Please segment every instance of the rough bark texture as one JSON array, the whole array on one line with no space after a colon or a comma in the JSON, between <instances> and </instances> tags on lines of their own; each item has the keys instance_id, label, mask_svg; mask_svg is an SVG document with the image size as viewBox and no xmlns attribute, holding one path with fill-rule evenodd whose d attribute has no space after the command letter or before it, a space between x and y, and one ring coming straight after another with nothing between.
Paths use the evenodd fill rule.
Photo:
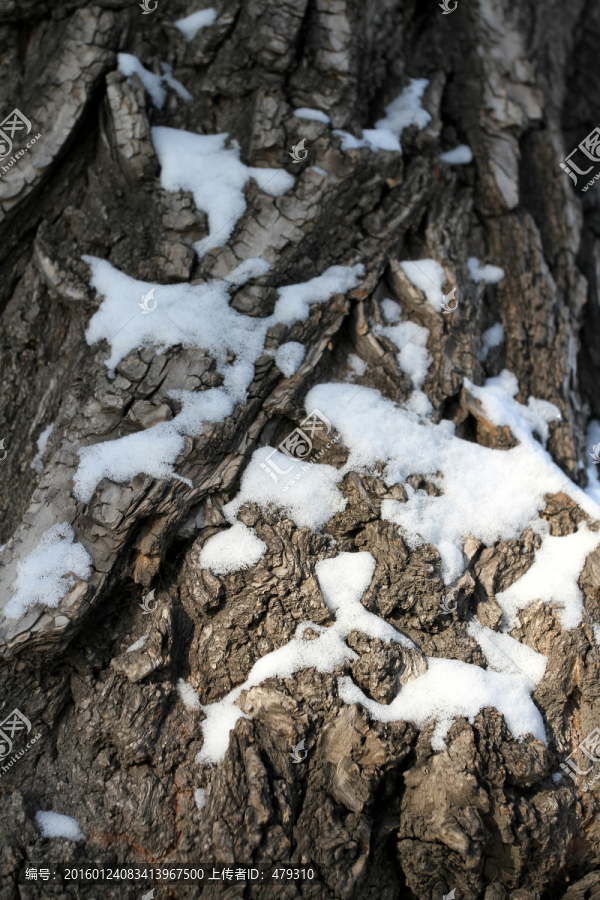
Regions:
<instances>
[{"instance_id":1,"label":"rough bark texture","mask_svg":"<svg viewBox=\"0 0 600 900\"><path fill-rule=\"evenodd\" d=\"M582 196L558 164L599 121L600 6L589 1L459 0L455 13L444 16L435 0L217 0L218 19L188 43L172 22L198 8L185 0L160 0L156 12L144 16L135 0L1 0L1 118L17 106L43 137L28 153L26 175L0 180L0 435L8 452L0 470L0 601L9 600L18 565L53 524L68 521L93 560L93 575L74 584L58 608L33 607L21 620L2 619L0 709L19 708L44 735L0 780L0 899L117 896L114 887L17 884L25 866L78 865L313 864L317 881L283 888L235 886L221 896L339 900L431 898L456 890L457 900L584 900L600 891L600 782L586 791L551 778L566 755L600 722L600 657L591 626L600 620L600 550L589 556L580 579L586 606L582 625L567 632L553 610L536 602L523 612L513 636L549 657L546 673L534 695L549 741L516 741L495 708L453 723L443 752L430 749L433 726L376 722L338 697L337 677L347 673L369 696L386 704L436 656L487 665L466 627L474 615L495 630L501 617L495 596L531 567L540 539L530 531L490 547L471 541L469 567L452 592L453 615L443 615L439 553L430 545L410 550L400 528L380 519L382 499L404 499L375 475L348 474L341 487L348 504L319 534L251 504L239 517L268 545L267 554L251 569L219 577L198 565L204 543L227 525L220 509L234 494L256 447L276 444L305 417L304 397L316 382L347 378L349 350L370 365L356 381L400 402L412 391L391 342L375 333L383 297L395 297L412 320L428 327L432 363L424 388L438 419L451 419L464 438L503 450L516 444L512 433L492 426L462 381L481 383L506 367L519 378L520 400L532 395L555 403L563 417L551 425L548 449L567 477L585 485L586 427L591 415L600 416L600 204L597 186ZM88 347L83 332L99 303L81 254L101 256L132 277L169 285L224 275L246 257L264 257L272 269L233 293L232 307L253 318L271 313L279 286L308 280L333 265L365 264L361 286L312 309L306 321L271 330L267 350L293 339L308 348L300 369L285 379L267 352L258 362L246 405L187 444L175 467L194 487L141 474L125 485L102 480L88 505L73 496L79 448L146 429L176 414L172 389L198 390L221 384L214 362L202 349L135 350L107 377L105 343ZM291 639L299 622L331 623L315 574L317 561L359 549L373 554L377 569L362 604L413 638L414 652L353 632L347 639L359 658L328 675L309 670L244 691L226 757L212 769L193 762L203 743L203 713L184 706L175 688L180 677L194 685L205 705L244 681L254 662ZM246 165L284 167L297 178L293 189L277 199L247 183L247 208L228 243L198 260L192 244L207 234L207 221L189 193L163 190L149 128L156 124L236 138ZM412 76L430 79L423 103L432 118L427 128L402 132L403 154L340 149L340 141L325 124L293 117L298 106L322 109L336 128L356 133L374 123ZM462 301L452 317L435 312L402 272L401 259L439 259ZM195 98L186 104L171 91L162 111L153 106L137 76L128 81L117 70L117 52L132 52L152 71L164 60ZM87 836L85 843L42 839L34 821L39 807L74 816ZM598 527L562 493L544 511L555 535L571 535L583 519ZM507 275L499 285L474 284L466 268L470 255L502 267ZM461 142L473 148L473 164L450 168L438 155ZM502 321L506 340L479 362L482 333ZM40 475L31 466L40 432L55 422ZM200 888L173 884L155 896L192 898ZM288 152L304 138L310 159L294 166ZM148 617L138 604L152 587L160 606ZM289 750L304 737L309 756L294 766ZM347 455L337 444L321 460L339 468ZM141 886L122 885L118 897L138 897ZM208 801L200 812L192 795L203 785ZM147 644L131 654L124 650L149 630ZM413 488L438 489L416 474ZM221 895L206 885L202 897Z\"/></svg>"}]
</instances>

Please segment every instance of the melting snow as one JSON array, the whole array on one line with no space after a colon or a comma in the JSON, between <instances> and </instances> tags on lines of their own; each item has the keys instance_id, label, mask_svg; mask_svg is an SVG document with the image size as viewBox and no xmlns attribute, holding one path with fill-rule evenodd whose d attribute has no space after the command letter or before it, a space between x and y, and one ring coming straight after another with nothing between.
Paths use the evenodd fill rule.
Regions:
<instances>
[{"instance_id":1,"label":"melting snow","mask_svg":"<svg viewBox=\"0 0 600 900\"><path fill-rule=\"evenodd\" d=\"M205 807L206 803L206 792L203 788L198 788L194 793L194 799L196 803L197 808L201 811Z\"/></svg>"},{"instance_id":2,"label":"melting snow","mask_svg":"<svg viewBox=\"0 0 600 900\"><path fill-rule=\"evenodd\" d=\"M28 608L37 603L53 608L57 607L74 582L73 574L83 581L90 576L92 560L82 544L74 542L74 533L72 527L67 523L55 525L46 531L37 547L18 564L16 578L12 586L16 592L6 606L4 612L7 617L16 619L22 616Z\"/></svg>"}]
</instances>

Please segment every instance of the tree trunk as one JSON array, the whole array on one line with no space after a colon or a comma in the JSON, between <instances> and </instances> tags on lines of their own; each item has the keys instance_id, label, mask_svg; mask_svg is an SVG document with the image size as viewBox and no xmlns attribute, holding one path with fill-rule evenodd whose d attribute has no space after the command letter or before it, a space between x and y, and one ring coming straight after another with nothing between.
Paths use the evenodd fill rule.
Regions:
<instances>
[{"instance_id":1,"label":"tree trunk","mask_svg":"<svg viewBox=\"0 0 600 900\"><path fill-rule=\"evenodd\" d=\"M2 0L0 21L4 60L0 92L1 379L0 384L0 651L2 655L0 747L1 899L49 897L118 896L196 897L199 886L180 878L61 882L58 865L83 870L257 866L267 874L257 883L202 881L201 897L299 897L338 900L581 898L600 890L596 731L600 722L600 517L589 420L599 416L600 236L597 135L600 94L594 75L600 44L600 7L590 2L426 0L218 0L215 13L175 26L200 6L186 0L141 4L120 0ZM312 870L283 888L273 886L272 869Z\"/></svg>"}]
</instances>

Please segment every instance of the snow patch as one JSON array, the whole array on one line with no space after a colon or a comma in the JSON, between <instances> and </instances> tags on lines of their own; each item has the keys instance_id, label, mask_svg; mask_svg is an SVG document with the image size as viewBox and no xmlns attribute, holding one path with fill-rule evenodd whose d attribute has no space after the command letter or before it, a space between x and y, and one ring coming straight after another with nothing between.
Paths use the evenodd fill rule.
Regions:
<instances>
[{"instance_id":1,"label":"snow patch","mask_svg":"<svg viewBox=\"0 0 600 900\"><path fill-rule=\"evenodd\" d=\"M294 111L294 116L301 119L318 121L324 124L330 124L330 118L324 113L322 111L309 108L299 108Z\"/></svg>"},{"instance_id":2,"label":"snow patch","mask_svg":"<svg viewBox=\"0 0 600 900\"><path fill-rule=\"evenodd\" d=\"M54 428L54 423L50 423L41 433L37 441L37 452L30 464L33 469L40 475L43 471L44 467L43 462L43 457L45 453L48 441Z\"/></svg>"},{"instance_id":3,"label":"snow patch","mask_svg":"<svg viewBox=\"0 0 600 900\"><path fill-rule=\"evenodd\" d=\"M399 263L410 282L425 294L427 300L436 311L440 312L443 306L444 298L442 287L446 282L446 274L442 266L436 261L432 259L422 259L414 261L406 261Z\"/></svg>"},{"instance_id":4,"label":"snow patch","mask_svg":"<svg viewBox=\"0 0 600 900\"><path fill-rule=\"evenodd\" d=\"M188 42L192 41L200 29L212 25L217 19L217 10L211 7L200 10L186 17L174 21L174 24L185 37Z\"/></svg>"},{"instance_id":5,"label":"snow patch","mask_svg":"<svg viewBox=\"0 0 600 900\"><path fill-rule=\"evenodd\" d=\"M200 565L218 575L222 575L253 567L264 555L267 550L267 546L256 534L254 530L237 521L230 529L213 535L202 548L200 556Z\"/></svg>"},{"instance_id":6,"label":"snow patch","mask_svg":"<svg viewBox=\"0 0 600 900\"><path fill-rule=\"evenodd\" d=\"M399 349L397 360L402 371L409 375L415 388L421 388L427 376L429 367L433 361L426 348L429 332L427 328L410 321L406 321L392 326L379 327L374 329L376 334L381 334L389 338Z\"/></svg>"},{"instance_id":7,"label":"snow patch","mask_svg":"<svg viewBox=\"0 0 600 900\"><path fill-rule=\"evenodd\" d=\"M445 738L456 716L464 716L472 724L479 712L485 708L494 707L502 713L512 736L520 741L531 733L536 739L547 743L541 714L531 699L532 684L526 677L498 673L459 661L428 657L428 671L405 686L389 705L381 704L369 698L346 676L338 680L339 697L347 704L360 703L377 721L388 722L400 720L412 722L421 730L431 721L436 721L431 743L432 750L441 752L445 747Z\"/></svg>"},{"instance_id":8,"label":"snow patch","mask_svg":"<svg viewBox=\"0 0 600 900\"><path fill-rule=\"evenodd\" d=\"M439 158L451 165L462 165L470 163L473 158L472 150L465 144L459 145L451 150L440 154Z\"/></svg>"},{"instance_id":9,"label":"snow patch","mask_svg":"<svg viewBox=\"0 0 600 900\"><path fill-rule=\"evenodd\" d=\"M503 326L501 323L496 323L484 332L482 336L482 346L478 358L480 362L484 362L487 358L490 349L501 345L505 339L505 334Z\"/></svg>"},{"instance_id":10,"label":"snow patch","mask_svg":"<svg viewBox=\"0 0 600 900\"><path fill-rule=\"evenodd\" d=\"M383 314L387 322L391 324L396 324L399 320L402 313L402 308L398 303L388 298L387 298L382 301L381 305Z\"/></svg>"},{"instance_id":11,"label":"snow patch","mask_svg":"<svg viewBox=\"0 0 600 900\"><path fill-rule=\"evenodd\" d=\"M231 148L225 148L228 134L203 135L161 126L154 126L151 133L161 167L161 186L168 191L188 190L193 194L196 207L208 213L209 235L194 245L198 254L201 258L209 249L224 246L233 232L237 222L246 210L246 203L243 190L248 180L252 177L261 189L274 196L280 196L293 186L295 178L281 169L247 167L240 159L239 147L234 140Z\"/></svg>"},{"instance_id":12,"label":"snow patch","mask_svg":"<svg viewBox=\"0 0 600 900\"><path fill-rule=\"evenodd\" d=\"M201 709L200 700L196 690L189 683L182 679L179 679L177 685L177 690L184 704L188 709L197 710Z\"/></svg>"},{"instance_id":13,"label":"snow patch","mask_svg":"<svg viewBox=\"0 0 600 900\"><path fill-rule=\"evenodd\" d=\"M569 630L576 627L581 623L583 615L583 594L578 585L579 577L587 556L600 545L600 533L591 531L582 523L574 534L562 536L544 535L542 544L536 553L534 562L527 572L523 575L506 590L497 594L496 599L504 614L504 629L510 631L516 622L517 612L536 600L556 606L562 628Z\"/></svg>"},{"instance_id":14,"label":"snow patch","mask_svg":"<svg viewBox=\"0 0 600 900\"><path fill-rule=\"evenodd\" d=\"M49 811L38 811L36 814L36 824L43 838L65 838L74 842L86 839L82 831L77 820L69 816Z\"/></svg>"},{"instance_id":15,"label":"snow patch","mask_svg":"<svg viewBox=\"0 0 600 900\"><path fill-rule=\"evenodd\" d=\"M410 79L410 83L395 100L385 108L386 116L375 123L374 129L363 129L363 138L359 139L347 132L335 129L333 133L341 138L341 147L343 151L367 147L374 151L384 150L402 153L400 139L403 129L415 124L419 129L423 129L431 120L431 115L421 107L421 101L426 88L429 83L428 79Z\"/></svg>"},{"instance_id":16,"label":"snow patch","mask_svg":"<svg viewBox=\"0 0 600 900\"><path fill-rule=\"evenodd\" d=\"M138 640L127 648L126 653L134 652L144 647L146 643L149 636L149 632L138 639Z\"/></svg>"},{"instance_id":17,"label":"snow patch","mask_svg":"<svg viewBox=\"0 0 600 900\"><path fill-rule=\"evenodd\" d=\"M92 559L81 543L74 543L74 531L68 522L55 525L46 531L37 547L17 565L17 576L12 586L15 593L4 609L6 617L18 619L34 604L39 603L51 608L57 607L75 581L74 576L85 581L91 574Z\"/></svg>"},{"instance_id":18,"label":"snow patch","mask_svg":"<svg viewBox=\"0 0 600 900\"><path fill-rule=\"evenodd\" d=\"M282 344L277 350L275 356L275 363L285 377L289 378L298 370L305 356L305 348L303 344L293 341Z\"/></svg>"},{"instance_id":19,"label":"snow patch","mask_svg":"<svg viewBox=\"0 0 600 900\"><path fill-rule=\"evenodd\" d=\"M467 260L467 263L471 279L476 283L482 281L489 284L495 284L502 280L505 276L505 272L502 268L487 264L482 266L476 257L472 257Z\"/></svg>"}]
</instances>

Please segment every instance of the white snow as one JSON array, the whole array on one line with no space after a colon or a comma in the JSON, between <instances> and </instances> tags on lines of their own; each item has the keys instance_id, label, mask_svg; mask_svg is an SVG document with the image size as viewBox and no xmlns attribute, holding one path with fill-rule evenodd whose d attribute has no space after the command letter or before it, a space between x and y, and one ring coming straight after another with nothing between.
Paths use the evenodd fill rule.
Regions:
<instances>
[{"instance_id":1,"label":"white snow","mask_svg":"<svg viewBox=\"0 0 600 900\"><path fill-rule=\"evenodd\" d=\"M82 831L77 820L69 816L49 811L38 811L36 814L36 823L39 830L44 838L65 838L74 842L86 839Z\"/></svg>"},{"instance_id":2,"label":"white snow","mask_svg":"<svg viewBox=\"0 0 600 900\"><path fill-rule=\"evenodd\" d=\"M127 648L126 652L129 653L134 652L144 647L146 643L150 633L147 633L139 638L139 639Z\"/></svg>"},{"instance_id":3,"label":"white snow","mask_svg":"<svg viewBox=\"0 0 600 900\"><path fill-rule=\"evenodd\" d=\"M494 347L499 346L505 341L505 335L503 325L500 323L496 323L484 332L482 336L482 347L478 357L480 362L484 362L486 359L490 349Z\"/></svg>"},{"instance_id":4,"label":"white snow","mask_svg":"<svg viewBox=\"0 0 600 900\"><path fill-rule=\"evenodd\" d=\"M318 121L324 124L330 124L330 118L324 113L322 111L309 108L299 108L294 111L294 116L301 119Z\"/></svg>"},{"instance_id":5,"label":"white snow","mask_svg":"<svg viewBox=\"0 0 600 900\"><path fill-rule=\"evenodd\" d=\"M200 10L182 19L175 20L174 24L182 33L188 42L192 40L200 29L211 25L217 20L217 11L212 7Z\"/></svg>"},{"instance_id":6,"label":"white snow","mask_svg":"<svg viewBox=\"0 0 600 900\"><path fill-rule=\"evenodd\" d=\"M596 644L599 649L600 649L600 624L593 624L593 631Z\"/></svg>"},{"instance_id":7,"label":"white snow","mask_svg":"<svg viewBox=\"0 0 600 900\"><path fill-rule=\"evenodd\" d=\"M510 630L516 622L517 612L536 600L555 606L563 628L569 630L581 624L583 613L583 594L578 585L578 580L587 556L600 545L600 533L592 532L582 523L574 534L563 536L544 535L542 545L536 553L534 562L530 569L506 590L496 595L496 600L504 612L505 630Z\"/></svg>"},{"instance_id":8,"label":"white snow","mask_svg":"<svg viewBox=\"0 0 600 900\"><path fill-rule=\"evenodd\" d=\"M157 75L147 70L136 56L126 53L118 53L118 68L121 73L128 78L131 78L134 74L138 75L143 85L157 107L162 110L167 94L166 90L162 87L163 76Z\"/></svg>"},{"instance_id":9,"label":"white snow","mask_svg":"<svg viewBox=\"0 0 600 900\"><path fill-rule=\"evenodd\" d=\"M452 165L461 165L471 163L473 156L471 149L465 144L459 145L451 150L440 154L440 159Z\"/></svg>"},{"instance_id":10,"label":"white snow","mask_svg":"<svg viewBox=\"0 0 600 900\"><path fill-rule=\"evenodd\" d=\"M527 527L545 528L537 515L545 505L544 494L563 490L593 516L598 507L568 479L533 436L534 429L545 440L549 419L559 414L555 406L540 401L524 406L514 399L516 378L506 371L497 379L489 379L485 387L479 388L465 380L465 385L482 403L495 425L508 425L521 444L508 451L495 450L455 437L453 424L443 420L437 425L419 420L413 411L399 407L375 390L363 387L359 392L350 384L321 384L311 390L304 401L308 408L317 408L330 420L350 454L346 465L336 472L339 478L349 471L373 472L377 461L385 462L384 481L390 485L403 481L412 473L426 475L443 490L442 496L436 497L406 485L408 503L384 499L381 509L382 518L400 525L405 539L412 548L424 543L432 543L441 555L443 578L448 585L464 571L463 542L471 534L490 546L496 541L518 538Z\"/></svg>"},{"instance_id":11,"label":"white snow","mask_svg":"<svg viewBox=\"0 0 600 900\"><path fill-rule=\"evenodd\" d=\"M412 125L416 125L421 131L431 120L431 115L420 106L422 98L429 83L428 79L411 79L409 84L396 99L385 108L386 117L376 122L375 129L379 131L386 131L399 138L403 130Z\"/></svg>"},{"instance_id":12,"label":"white snow","mask_svg":"<svg viewBox=\"0 0 600 900\"><path fill-rule=\"evenodd\" d=\"M40 475L43 471L44 467L43 462L43 457L45 453L48 441L54 428L54 423L50 423L41 433L37 441L37 452L30 464L33 469Z\"/></svg>"},{"instance_id":13,"label":"white snow","mask_svg":"<svg viewBox=\"0 0 600 900\"><path fill-rule=\"evenodd\" d=\"M37 547L18 564L16 578L12 586L15 593L6 606L4 612L7 617L15 619L21 617L33 604L40 603L51 608L57 607L74 582L73 576L85 581L91 574L91 558L81 543L74 543L74 531L67 522L55 525L46 531Z\"/></svg>"},{"instance_id":14,"label":"white snow","mask_svg":"<svg viewBox=\"0 0 600 900\"><path fill-rule=\"evenodd\" d=\"M233 232L237 222L247 208L243 190L249 178L253 178L259 187L273 196L280 196L294 185L294 177L281 169L247 167L240 159L239 147L234 140L230 149L226 148L227 134L202 135L156 125L152 130L152 138L161 166L161 186L168 191L188 190L193 193L195 205L207 213L209 225L209 235L194 245L200 258L211 248L224 246Z\"/></svg>"},{"instance_id":15,"label":"white snow","mask_svg":"<svg viewBox=\"0 0 600 900\"><path fill-rule=\"evenodd\" d=\"M415 388L420 388L425 381L432 358L426 349L429 332L427 328L411 321L407 321L391 326L387 326L373 329L376 334L381 334L389 338L399 349L397 360L402 371L409 375Z\"/></svg>"},{"instance_id":16,"label":"white snow","mask_svg":"<svg viewBox=\"0 0 600 900\"><path fill-rule=\"evenodd\" d=\"M206 791L202 788L198 788L194 793L194 798L197 808L201 811L205 807L206 803Z\"/></svg>"},{"instance_id":17,"label":"white snow","mask_svg":"<svg viewBox=\"0 0 600 900\"><path fill-rule=\"evenodd\" d=\"M276 303L272 319L269 324L281 323L291 326L296 320L303 320L308 317L310 304L321 303L328 301L335 293L344 293L356 287L365 270L362 264L352 266L333 266L327 269L323 274L303 283L282 287L278 289L279 298Z\"/></svg>"},{"instance_id":18,"label":"white snow","mask_svg":"<svg viewBox=\"0 0 600 900\"><path fill-rule=\"evenodd\" d=\"M474 619L469 624L467 629L469 634L478 642L487 660L489 667L496 671L514 675L523 674L530 680L534 690L541 681L544 676L547 664L547 658L526 645L521 643L505 633L498 633L481 624L478 620Z\"/></svg>"},{"instance_id":19,"label":"white snow","mask_svg":"<svg viewBox=\"0 0 600 900\"><path fill-rule=\"evenodd\" d=\"M469 272L472 280L476 282L482 281L489 284L495 284L502 280L505 276L505 272L502 268L487 264L482 266L477 257L470 257L467 261Z\"/></svg>"},{"instance_id":20,"label":"white snow","mask_svg":"<svg viewBox=\"0 0 600 900\"><path fill-rule=\"evenodd\" d=\"M168 479L176 475L172 463L183 450L185 446L185 439L175 432L172 422L160 424L149 430L137 433L115 440L94 444L79 450L80 463L74 477L74 493L76 498L86 503L90 500L97 485L103 477L122 484L130 481L134 474L143 472L157 479Z\"/></svg>"},{"instance_id":21,"label":"white snow","mask_svg":"<svg viewBox=\"0 0 600 900\"><path fill-rule=\"evenodd\" d=\"M346 676L338 680L339 697L347 704L359 703L365 707L374 719L384 722L402 720L412 722L421 730L431 721L436 720L431 746L434 751L444 750L445 738L456 716L464 716L472 723L482 708L495 707L503 714L508 727L515 739L523 739L528 733L546 744L546 737L542 716L530 697L533 688L529 678L486 670L460 661L428 657L428 671L404 687L389 705L381 704L369 698Z\"/></svg>"},{"instance_id":22,"label":"white snow","mask_svg":"<svg viewBox=\"0 0 600 900\"><path fill-rule=\"evenodd\" d=\"M395 100L385 108L386 116L376 122L374 129L363 129L363 138L359 139L347 132L340 130L334 130L334 134L340 137L342 150L357 149L363 147L367 147L375 151L382 149L402 153L400 139L403 129L415 124L419 129L423 129L431 120L431 115L420 106L422 98L429 81L425 79L410 79L410 83Z\"/></svg>"},{"instance_id":23,"label":"white snow","mask_svg":"<svg viewBox=\"0 0 600 900\"><path fill-rule=\"evenodd\" d=\"M298 625L294 638L284 646L264 656L254 664L246 680L218 702L202 707L207 717L202 723L204 742L195 762L214 764L224 757L229 741L229 733L243 713L235 704L242 691L273 677L288 678L303 668L315 668L320 672L332 672L341 662L359 658L347 645L344 639L355 628L359 628L367 635L413 647L412 641L383 620L368 611L362 606L360 598L371 582L376 562L369 552L342 553L337 557L317 563L316 573L326 604L336 618L333 625L325 627L307 621ZM308 628L318 636L308 640L303 638Z\"/></svg>"},{"instance_id":24,"label":"white snow","mask_svg":"<svg viewBox=\"0 0 600 900\"><path fill-rule=\"evenodd\" d=\"M304 345L298 342L293 341L282 344L277 350L275 356L275 363L285 377L289 378L298 370L305 356L305 349Z\"/></svg>"},{"instance_id":25,"label":"white snow","mask_svg":"<svg viewBox=\"0 0 600 900\"><path fill-rule=\"evenodd\" d=\"M300 623L293 640L259 660L252 668L246 681L217 702L203 707L207 717L203 722L204 745L196 758L197 763L214 764L224 757L229 741L229 733L243 713L234 705L242 691L273 677L286 678L303 668L313 667L320 672L331 672L343 661L359 658L346 644L345 639L352 630L358 629L368 636L414 648L412 641L362 605L361 598L371 582L375 568L375 560L369 552L350 553L344 552L336 557L318 562L315 571L326 605L335 617L334 623L327 628L308 622ZM347 677L338 679L339 696L347 703L361 703L375 719L387 722L401 720L412 721L421 729L430 721L437 719L432 740L432 750L444 749L444 739L456 716L465 716L472 722L481 709L494 706L502 712L513 736L519 740L531 732L538 740L546 741L542 717L529 696L536 686L530 675L496 672L454 660L428 658L428 671L404 687L388 706L371 700ZM537 654L509 639L506 643L512 656L537 678L543 671ZM310 640L304 640L308 628L318 636ZM479 625L483 643L488 639ZM515 663L502 663L507 669Z\"/></svg>"},{"instance_id":26,"label":"white snow","mask_svg":"<svg viewBox=\"0 0 600 900\"><path fill-rule=\"evenodd\" d=\"M266 510L272 507L281 509L299 527L307 526L314 530L321 528L331 517L345 508L347 501L335 485L344 477L332 465L306 463L298 459L293 459L279 451L267 446L256 450L242 477L240 491L232 501L222 508L227 520L233 523L241 507L248 503L256 503ZM302 480L289 485L289 481L303 470ZM282 477L275 479L267 477L272 469Z\"/></svg>"},{"instance_id":27,"label":"white snow","mask_svg":"<svg viewBox=\"0 0 600 900\"><path fill-rule=\"evenodd\" d=\"M348 356L348 363L353 374L359 377L362 377L368 369L368 364L361 357L351 352Z\"/></svg>"},{"instance_id":28,"label":"white snow","mask_svg":"<svg viewBox=\"0 0 600 900\"><path fill-rule=\"evenodd\" d=\"M174 419L120 439L91 445L80 450L80 464L74 478L74 494L83 502L89 502L96 485L104 477L123 484L141 472L157 478L181 478L173 469L174 462L185 446L184 436L202 435L204 421L220 422L232 413L236 401L245 402L247 389L254 376L254 364L263 352L268 329L279 322L290 325L309 314L309 304L325 302L336 293L344 293L357 285L365 270L360 263L352 267L334 266L306 283L281 287L273 315L262 319L242 315L229 306L229 295L225 281L215 281L200 285L183 284L160 286L134 280L115 269L107 261L85 256L92 270L92 284L105 298L86 329L86 340L90 345L104 338L111 344L111 353L105 364L111 371L132 349L147 346L167 347L178 344L204 348L216 361L217 372L223 375L223 387L198 392L174 391L170 395L182 403L183 409ZM139 297L152 287L157 291L157 309L150 315L144 315L137 309ZM253 259L241 272L244 263L230 274L239 283L241 279L266 270ZM226 362L230 352L236 357L233 363ZM291 491L288 503L298 504ZM306 484L315 483L308 477Z\"/></svg>"},{"instance_id":29,"label":"white snow","mask_svg":"<svg viewBox=\"0 0 600 900\"><path fill-rule=\"evenodd\" d=\"M413 285L420 289L425 295L428 302L437 312L441 311L444 301L442 287L446 281L446 273L440 264L432 259L422 259L414 261L405 261L400 264L406 275Z\"/></svg>"},{"instance_id":30,"label":"white snow","mask_svg":"<svg viewBox=\"0 0 600 900\"><path fill-rule=\"evenodd\" d=\"M598 454L600 457L600 423L596 420L591 420L588 427L587 434L587 445L586 472L588 479L588 484L585 490L586 494L600 506L600 483L599 479L600 471L600 465L595 463L592 455L598 446ZM600 518L600 510L597 517Z\"/></svg>"},{"instance_id":31,"label":"white snow","mask_svg":"<svg viewBox=\"0 0 600 900\"><path fill-rule=\"evenodd\" d=\"M196 690L187 682L185 680L180 678L177 684L177 690L184 704L188 709L197 710L201 709L200 700Z\"/></svg>"},{"instance_id":32,"label":"white snow","mask_svg":"<svg viewBox=\"0 0 600 900\"><path fill-rule=\"evenodd\" d=\"M227 574L254 566L266 552L267 546L256 534L254 530L237 521L230 529L213 535L202 548L200 556L200 564L202 568L207 568L216 574L221 575Z\"/></svg>"},{"instance_id":33,"label":"white snow","mask_svg":"<svg viewBox=\"0 0 600 900\"><path fill-rule=\"evenodd\" d=\"M387 322L391 324L396 324L399 320L402 313L402 308L398 303L386 297L381 304L383 314Z\"/></svg>"}]
</instances>

